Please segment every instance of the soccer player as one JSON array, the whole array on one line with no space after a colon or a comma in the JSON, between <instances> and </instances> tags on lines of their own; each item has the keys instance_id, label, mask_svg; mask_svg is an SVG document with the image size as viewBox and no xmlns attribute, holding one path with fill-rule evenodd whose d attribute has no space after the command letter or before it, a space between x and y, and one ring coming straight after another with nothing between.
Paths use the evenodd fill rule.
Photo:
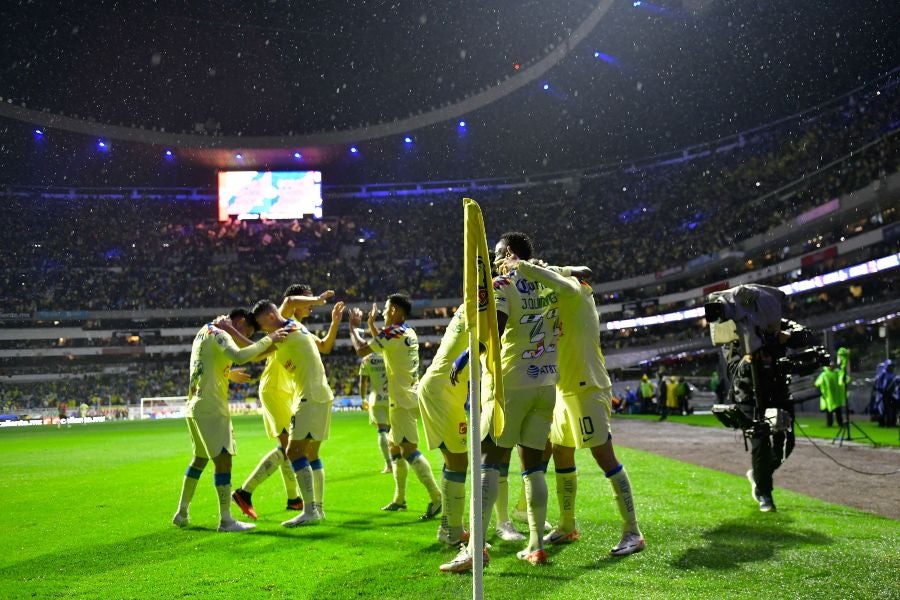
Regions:
<instances>
[{"instance_id":1,"label":"soccer player","mask_svg":"<svg viewBox=\"0 0 900 600\"><path fill-rule=\"evenodd\" d=\"M295 474L286 454L295 390L293 380L270 352L259 383L259 390L265 430L270 439L278 440L279 445L264 456L243 484L231 495L234 501L244 513L254 519L258 518L252 503L252 492L277 469L281 470L287 498L286 510L303 510L303 504ZM278 312L285 318L294 317L299 321L309 315L313 306L325 304L335 293L330 289L317 296L312 296L311 287L295 283L286 290ZM338 302L332 312L332 323L325 340L316 339L322 353L329 353L334 344L344 304Z\"/></svg>"},{"instance_id":2,"label":"soccer player","mask_svg":"<svg viewBox=\"0 0 900 600\"><path fill-rule=\"evenodd\" d=\"M274 330L257 342L241 349L223 329L211 322L200 329L194 338L190 361L190 382L186 412L186 421L192 438L194 458L185 475L178 510L173 518L175 526L185 527L189 521L189 507L199 478L209 459L213 460L215 471L215 486L219 502L220 520L218 532L238 532L252 529L255 525L234 520L230 513L232 456L236 453L232 426L228 405L228 380L244 382L250 378L241 370L232 370L232 364L243 364L285 338L287 332ZM227 323L249 338L255 333L256 325L251 315L245 309L235 309L229 315Z\"/></svg>"},{"instance_id":3,"label":"soccer player","mask_svg":"<svg viewBox=\"0 0 900 600\"><path fill-rule=\"evenodd\" d=\"M376 427L378 436L378 445L385 462L382 474L392 473L392 466L388 435L390 430L389 421L389 400L387 392L387 377L383 357L374 353L364 357L361 361L359 371L359 382L360 396L368 402L369 423Z\"/></svg>"},{"instance_id":4,"label":"soccer player","mask_svg":"<svg viewBox=\"0 0 900 600\"><path fill-rule=\"evenodd\" d=\"M440 448L444 458L440 487L442 499L443 514L437 535L439 541L454 547L465 541L463 522L465 498L465 484L468 462L467 446L466 385L452 385L450 374L454 359L466 350L468 339L466 332L464 305L457 308L446 329L436 355L421 380L417 390L427 443L430 450Z\"/></svg>"},{"instance_id":5,"label":"soccer player","mask_svg":"<svg viewBox=\"0 0 900 600\"><path fill-rule=\"evenodd\" d=\"M591 272L584 267L572 268L547 267L529 262L509 259L506 267L515 270L530 281L535 281L559 291L559 314L563 325L559 340L559 379L557 385L557 399L551 431L552 453L556 475L556 488L560 511L560 523L543 538L548 544L564 544L576 541L580 536L575 519L575 503L577 488L575 449L589 448L596 462L611 484L622 521L622 537L609 553L615 556L623 556L642 551L645 547L645 541L637 523L630 480L624 468L615 455L610 425L612 389L601 348L599 319L591 288L585 281Z\"/></svg>"},{"instance_id":6,"label":"soccer player","mask_svg":"<svg viewBox=\"0 0 900 600\"><path fill-rule=\"evenodd\" d=\"M519 259L526 260L532 257L533 249L531 241L526 234L519 232L506 232L495 245L495 264L501 274L492 281L497 310L498 325L501 335L501 362L505 399L505 427L500 436L494 440L491 424L493 397L483 403L483 428L481 481L483 492L483 523L488 522L499 492L499 479L503 471L508 472L512 446L518 446L523 469L522 474L526 492L529 533L528 545L516 557L535 565L546 563L547 559L543 544L548 492L545 477L546 465L543 455L550 430L555 402L555 386L557 379L557 340L559 333L558 295L556 290L506 267ZM465 548L451 561L440 566L441 571L458 572L471 569L473 548Z\"/></svg>"},{"instance_id":7,"label":"soccer player","mask_svg":"<svg viewBox=\"0 0 900 600\"><path fill-rule=\"evenodd\" d=\"M300 514L282 523L284 527L294 527L313 523L324 519L324 472L319 455L321 443L328 439L333 401L333 393L328 383L320 353L319 340L300 321L284 318L272 301L262 300L253 307L253 314L263 332L285 328L288 334L285 340L276 350L276 359L289 374L294 384L295 394L287 454L297 478L304 506ZM332 314L332 328L336 331L343 313L343 303L337 303ZM330 351L335 340L323 340L323 347ZM307 316L311 308L307 306L304 314L295 316Z\"/></svg>"},{"instance_id":8,"label":"soccer player","mask_svg":"<svg viewBox=\"0 0 900 600\"><path fill-rule=\"evenodd\" d=\"M392 501L381 509L387 511L406 510L406 480L409 466L429 493L430 501L420 519L425 520L438 516L442 509L441 493L436 483L429 463L418 449L417 415L419 410L416 389L419 368L418 339L414 330L406 322L412 308L409 298L402 294L391 294L386 301L382 312L384 327L379 333L375 327L377 307L373 304L367 320L369 330L373 337L372 343L366 343L356 329L361 323L363 312L358 308L351 311L349 317L351 342L358 356L364 357L374 352L383 356L387 374L390 405L389 415L390 427L389 438L395 484L395 493Z\"/></svg>"}]
</instances>

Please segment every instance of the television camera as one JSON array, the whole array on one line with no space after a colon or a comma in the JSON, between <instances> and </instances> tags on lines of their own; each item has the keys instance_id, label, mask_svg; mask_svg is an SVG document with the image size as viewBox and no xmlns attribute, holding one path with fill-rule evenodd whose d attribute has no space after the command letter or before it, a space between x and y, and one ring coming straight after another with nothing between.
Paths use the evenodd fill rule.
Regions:
<instances>
[{"instance_id":1,"label":"television camera","mask_svg":"<svg viewBox=\"0 0 900 600\"><path fill-rule=\"evenodd\" d=\"M761 350L782 345L782 307L785 295L781 290L769 286L754 284L747 284L710 294L704 307L713 343L752 357ZM755 406L751 416L736 404L717 404L712 407L713 414L726 426L743 430L745 439L760 436L768 436L771 432L791 430L792 418L786 410L766 406L765 400L760 393L759 368L756 361L751 359L750 366ZM792 374L806 375L829 363L831 357L822 346L811 346L776 358L771 369L767 370L767 376L782 382L785 390Z\"/></svg>"}]
</instances>

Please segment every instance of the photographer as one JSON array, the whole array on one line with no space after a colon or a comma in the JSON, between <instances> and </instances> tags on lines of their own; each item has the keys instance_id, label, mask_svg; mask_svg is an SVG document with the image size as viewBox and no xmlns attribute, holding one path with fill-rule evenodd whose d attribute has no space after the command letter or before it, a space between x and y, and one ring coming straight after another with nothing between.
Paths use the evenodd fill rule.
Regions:
<instances>
[{"instance_id":1,"label":"photographer","mask_svg":"<svg viewBox=\"0 0 900 600\"><path fill-rule=\"evenodd\" d=\"M760 344L748 354L739 340L725 347L729 378L731 382L729 397L754 425L752 430L745 432L751 443L752 469L746 472L752 486L752 494L762 512L772 512L776 510L772 497L774 472L792 452L795 442L793 426L794 410L789 390L790 370L784 359L790 349L806 348L815 343L814 335L798 323L785 319L780 319L761 327L756 327L754 332ZM766 419L766 409L779 409L784 412L774 423ZM790 416L784 420L785 413Z\"/></svg>"}]
</instances>

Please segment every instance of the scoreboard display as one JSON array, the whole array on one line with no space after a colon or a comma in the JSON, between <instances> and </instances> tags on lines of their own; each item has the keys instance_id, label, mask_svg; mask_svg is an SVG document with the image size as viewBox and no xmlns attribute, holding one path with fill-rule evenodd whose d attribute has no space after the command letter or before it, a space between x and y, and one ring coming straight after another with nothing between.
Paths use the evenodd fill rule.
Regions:
<instances>
[{"instance_id":1,"label":"scoreboard display","mask_svg":"<svg viewBox=\"0 0 900 600\"><path fill-rule=\"evenodd\" d=\"M239 219L297 219L310 215L315 218L322 218L322 196L321 192L322 176L321 171L219 171L218 176L218 219L223 222L233 216Z\"/></svg>"}]
</instances>

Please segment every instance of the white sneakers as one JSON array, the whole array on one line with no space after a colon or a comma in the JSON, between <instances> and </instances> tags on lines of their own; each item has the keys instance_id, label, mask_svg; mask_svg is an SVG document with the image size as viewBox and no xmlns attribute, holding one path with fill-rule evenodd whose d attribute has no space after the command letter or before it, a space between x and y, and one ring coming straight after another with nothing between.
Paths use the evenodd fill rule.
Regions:
<instances>
[{"instance_id":1,"label":"white sneakers","mask_svg":"<svg viewBox=\"0 0 900 600\"><path fill-rule=\"evenodd\" d=\"M519 532L511 521L507 521L496 524L495 532L503 541L523 541L526 537L521 533Z\"/></svg>"},{"instance_id":2,"label":"white sneakers","mask_svg":"<svg viewBox=\"0 0 900 600\"><path fill-rule=\"evenodd\" d=\"M289 528L307 525L320 521L324 519L324 512L320 512L313 508L308 512L305 510L293 518L286 521L282 522L282 526Z\"/></svg>"},{"instance_id":3,"label":"white sneakers","mask_svg":"<svg viewBox=\"0 0 900 600\"><path fill-rule=\"evenodd\" d=\"M458 554L450 561L440 565L439 569L443 572L458 573L467 572L472 570L473 558L468 549L467 545L462 545ZM487 548L483 549L483 563L485 567L489 564L490 560Z\"/></svg>"},{"instance_id":4,"label":"white sneakers","mask_svg":"<svg viewBox=\"0 0 900 600\"><path fill-rule=\"evenodd\" d=\"M179 511L173 516L172 522L175 526L180 527L187 527L189 524L189 517L187 512L181 513L183 512Z\"/></svg>"},{"instance_id":5,"label":"white sneakers","mask_svg":"<svg viewBox=\"0 0 900 600\"><path fill-rule=\"evenodd\" d=\"M232 520L230 521L221 521L218 527L217 531L222 532L243 532L251 530L255 528L256 524Z\"/></svg>"}]
</instances>

